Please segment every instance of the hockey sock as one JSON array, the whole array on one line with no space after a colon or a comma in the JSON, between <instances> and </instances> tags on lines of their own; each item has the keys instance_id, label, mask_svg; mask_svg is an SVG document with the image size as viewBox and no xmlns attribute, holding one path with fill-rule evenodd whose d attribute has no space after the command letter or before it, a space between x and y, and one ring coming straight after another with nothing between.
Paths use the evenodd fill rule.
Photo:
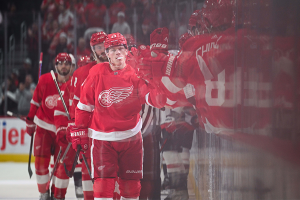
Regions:
<instances>
[{"instance_id":1,"label":"hockey sock","mask_svg":"<svg viewBox=\"0 0 300 200\"><path fill-rule=\"evenodd\" d=\"M65 172L65 170L63 164L59 163L57 167L57 170L55 174L55 186L54 197L58 199L63 199L65 196L67 189L67 188L69 184L69 178ZM67 165L67 169L71 169L72 166L71 165Z\"/></svg>"},{"instance_id":2,"label":"hockey sock","mask_svg":"<svg viewBox=\"0 0 300 200\"><path fill-rule=\"evenodd\" d=\"M47 192L46 190L46 186L49 179L49 172L48 168L50 160L50 157L44 157L36 156L35 159L35 164L36 178L39 192L42 193L42 194Z\"/></svg>"},{"instance_id":3,"label":"hockey sock","mask_svg":"<svg viewBox=\"0 0 300 200\"><path fill-rule=\"evenodd\" d=\"M91 179L89 175L86 167L84 163L82 166L82 186L84 198L86 200L94 200L93 189L93 184ZM87 161L89 164L90 166L91 159L88 158Z\"/></svg>"}]
</instances>

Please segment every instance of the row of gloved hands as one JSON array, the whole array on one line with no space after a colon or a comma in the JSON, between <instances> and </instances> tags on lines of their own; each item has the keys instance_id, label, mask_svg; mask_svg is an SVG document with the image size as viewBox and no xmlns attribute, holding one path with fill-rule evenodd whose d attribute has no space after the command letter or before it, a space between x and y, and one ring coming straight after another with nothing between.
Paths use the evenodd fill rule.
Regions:
<instances>
[{"instance_id":1,"label":"row of gloved hands","mask_svg":"<svg viewBox=\"0 0 300 200\"><path fill-rule=\"evenodd\" d=\"M70 141L72 144L72 148L77 151L77 145L80 145L83 152L87 151L89 147L88 129L86 128L79 128L75 126L74 122L70 122L72 123L69 123L68 127L59 127L57 130L56 139L56 143L60 146L66 146ZM31 118L27 117L26 116L25 122L26 120L26 132L32 137L36 129L36 125Z\"/></svg>"}]
</instances>

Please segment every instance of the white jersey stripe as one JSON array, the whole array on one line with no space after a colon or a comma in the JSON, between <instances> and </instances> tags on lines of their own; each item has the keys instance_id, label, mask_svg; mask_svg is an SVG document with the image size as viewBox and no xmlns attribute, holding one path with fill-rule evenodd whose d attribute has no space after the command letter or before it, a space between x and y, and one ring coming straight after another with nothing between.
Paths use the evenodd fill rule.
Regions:
<instances>
[{"instance_id":1,"label":"white jersey stripe","mask_svg":"<svg viewBox=\"0 0 300 200\"><path fill-rule=\"evenodd\" d=\"M53 132L56 133L56 129L55 125L51 124L48 123L40 119L36 116L34 118L34 123L40 127L42 128Z\"/></svg>"},{"instance_id":2,"label":"white jersey stripe","mask_svg":"<svg viewBox=\"0 0 300 200\"><path fill-rule=\"evenodd\" d=\"M73 99L78 100L80 100L80 98L75 95L74 95Z\"/></svg>"},{"instance_id":3,"label":"white jersey stripe","mask_svg":"<svg viewBox=\"0 0 300 200\"><path fill-rule=\"evenodd\" d=\"M30 103L36 105L38 107L40 107L40 104L36 102L32 99L31 99Z\"/></svg>"},{"instance_id":4,"label":"white jersey stripe","mask_svg":"<svg viewBox=\"0 0 300 200\"><path fill-rule=\"evenodd\" d=\"M142 120L140 117L139 121L135 127L131 129L123 131L106 132L102 132L94 130L90 128L88 129L88 133L89 137L95 139L99 140L112 141L116 141L126 139L131 137L135 135L141 130L142 126Z\"/></svg>"},{"instance_id":5,"label":"white jersey stripe","mask_svg":"<svg viewBox=\"0 0 300 200\"><path fill-rule=\"evenodd\" d=\"M89 112L92 112L94 110L94 106L92 105L88 105L82 104L80 101L77 105L77 107L81 110Z\"/></svg>"},{"instance_id":6,"label":"white jersey stripe","mask_svg":"<svg viewBox=\"0 0 300 200\"><path fill-rule=\"evenodd\" d=\"M165 76L163 76L161 80L161 81L163 84L168 90L169 91L172 93L176 93L180 91L182 88L180 88L174 85L171 81L169 77Z\"/></svg>"}]
</instances>

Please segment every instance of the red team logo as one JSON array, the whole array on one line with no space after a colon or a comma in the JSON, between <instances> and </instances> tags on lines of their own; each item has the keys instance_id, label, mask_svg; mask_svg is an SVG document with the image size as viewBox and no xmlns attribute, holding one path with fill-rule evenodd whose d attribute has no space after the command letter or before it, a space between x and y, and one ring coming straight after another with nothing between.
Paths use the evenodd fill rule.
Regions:
<instances>
[{"instance_id":1,"label":"red team logo","mask_svg":"<svg viewBox=\"0 0 300 200\"><path fill-rule=\"evenodd\" d=\"M133 84L132 86L123 88L121 87L113 87L108 90L105 90L100 93L98 99L101 106L105 107L109 107L114 103L118 103L122 101L128 97L132 93L133 89Z\"/></svg>"},{"instance_id":2,"label":"red team logo","mask_svg":"<svg viewBox=\"0 0 300 200\"><path fill-rule=\"evenodd\" d=\"M48 96L45 100L45 104L49 109L53 109L57 104L57 101L59 97L59 95L55 95L51 96Z\"/></svg>"}]
</instances>

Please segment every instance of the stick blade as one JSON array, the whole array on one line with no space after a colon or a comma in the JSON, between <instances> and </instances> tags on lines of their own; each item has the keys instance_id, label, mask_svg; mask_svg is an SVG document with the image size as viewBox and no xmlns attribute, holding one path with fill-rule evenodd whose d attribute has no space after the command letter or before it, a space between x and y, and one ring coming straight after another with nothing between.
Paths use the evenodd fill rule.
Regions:
<instances>
[{"instance_id":1,"label":"stick blade","mask_svg":"<svg viewBox=\"0 0 300 200\"><path fill-rule=\"evenodd\" d=\"M72 178L72 174L73 175L69 170L68 172L65 162L64 164L64 168L66 173L68 177Z\"/></svg>"},{"instance_id":2,"label":"stick blade","mask_svg":"<svg viewBox=\"0 0 300 200\"><path fill-rule=\"evenodd\" d=\"M13 116L13 113L11 111L7 111L7 115L12 116Z\"/></svg>"},{"instance_id":3,"label":"stick blade","mask_svg":"<svg viewBox=\"0 0 300 200\"><path fill-rule=\"evenodd\" d=\"M28 166L28 171L30 179L31 179L33 173L30 166ZM29 163L29 165L30 165L30 164Z\"/></svg>"}]
</instances>

